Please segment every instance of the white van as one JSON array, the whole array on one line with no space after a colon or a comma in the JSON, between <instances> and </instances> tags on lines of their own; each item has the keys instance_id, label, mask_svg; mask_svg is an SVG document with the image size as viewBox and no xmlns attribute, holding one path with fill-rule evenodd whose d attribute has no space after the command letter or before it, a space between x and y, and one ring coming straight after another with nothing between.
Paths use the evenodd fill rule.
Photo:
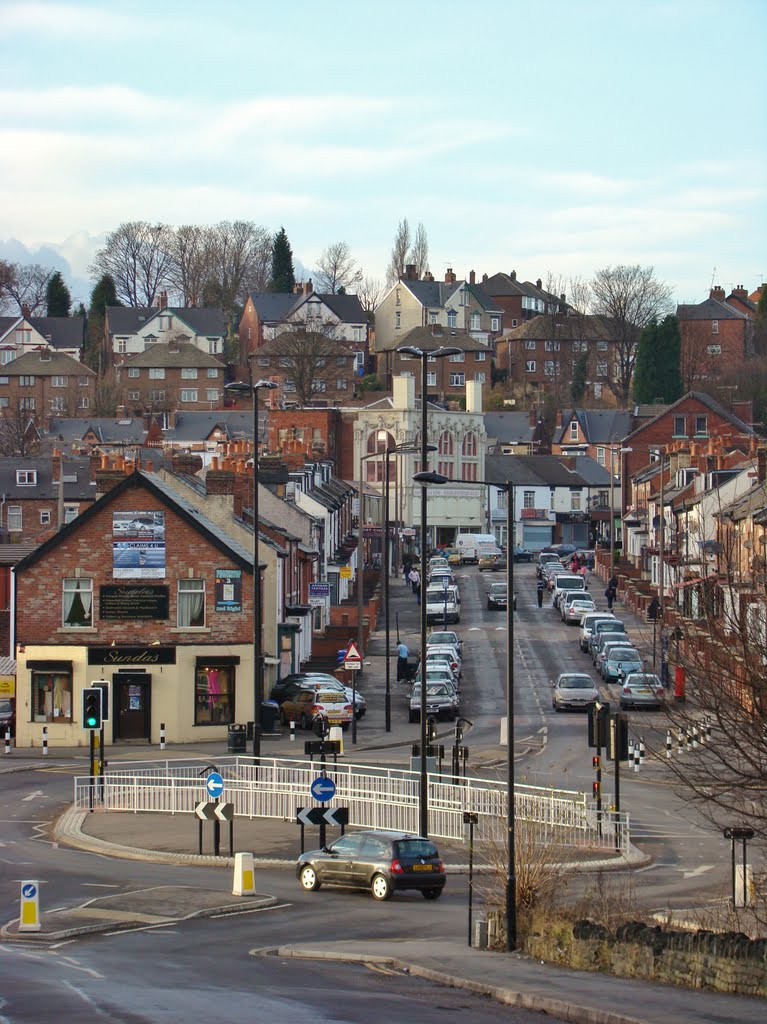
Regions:
<instances>
[{"instance_id":1,"label":"white van","mask_svg":"<svg viewBox=\"0 0 767 1024\"><path fill-rule=\"evenodd\" d=\"M424 598L426 602L426 617L428 623L460 623L460 599L457 586L453 585L446 588L440 585L427 587Z\"/></svg>"},{"instance_id":2,"label":"white van","mask_svg":"<svg viewBox=\"0 0 767 1024\"><path fill-rule=\"evenodd\" d=\"M497 552L498 546L495 536L491 534L478 534L465 533L457 535L455 546L460 553L463 562L476 564L482 554L491 554Z\"/></svg>"}]
</instances>

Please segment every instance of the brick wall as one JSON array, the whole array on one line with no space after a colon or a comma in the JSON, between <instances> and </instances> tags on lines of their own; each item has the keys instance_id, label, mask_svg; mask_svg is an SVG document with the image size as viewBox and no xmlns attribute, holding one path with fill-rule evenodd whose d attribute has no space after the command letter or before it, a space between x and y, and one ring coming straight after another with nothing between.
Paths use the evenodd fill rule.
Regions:
<instances>
[{"instance_id":1,"label":"brick wall","mask_svg":"<svg viewBox=\"0 0 767 1024\"><path fill-rule=\"evenodd\" d=\"M750 322L738 319L723 319L718 322L718 333L712 333L712 320L698 320L684 321L680 322L681 346L681 364L683 383L686 388L692 389L700 379L710 379L722 374L742 369L746 358L747 333L750 329ZM709 352L709 347L719 345L721 350L719 354Z\"/></svg>"},{"instance_id":2,"label":"brick wall","mask_svg":"<svg viewBox=\"0 0 767 1024\"><path fill-rule=\"evenodd\" d=\"M23 644L93 643L145 644L156 639L162 644L197 643L249 643L252 639L252 576L243 572L243 614L215 614L215 573L218 568L238 568L226 555L204 539L200 533L153 495L139 487L125 492L73 532L18 577L18 643ZM164 621L131 620L115 621L98 619L98 595L100 585L121 582L113 580L112 527L112 512L166 510L166 578L143 582L169 586L170 618ZM77 568L83 577L93 577L94 611L94 629L62 629L62 579L74 576ZM210 633L177 631L177 580L191 576L206 580L206 622ZM124 580L125 585L140 585L141 580Z\"/></svg>"}]
</instances>

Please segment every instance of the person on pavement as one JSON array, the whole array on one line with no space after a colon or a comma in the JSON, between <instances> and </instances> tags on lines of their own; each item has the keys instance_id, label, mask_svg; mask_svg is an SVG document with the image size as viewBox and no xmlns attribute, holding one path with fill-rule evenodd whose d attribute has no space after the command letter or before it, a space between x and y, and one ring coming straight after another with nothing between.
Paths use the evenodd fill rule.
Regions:
<instances>
[{"instance_id":1,"label":"person on pavement","mask_svg":"<svg viewBox=\"0 0 767 1024\"><path fill-rule=\"evenodd\" d=\"M543 599L545 587L545 583L543 579L539 579L537 582L537 597L538 607L541 608L543 604Z\"/></svg>"},{"instance_id":2,"label":"person on pavement","mask_svg":"<svg viewBox=\"0 0 767 1024\"><path fill-rule=\"evenodd\" d=\"M403 641L398 642L397 675L397 682L407 681L409 649Z\"/></svg>"},{"instance_id":3,"label":"person on pavement","mask_svg":"<svg viewBox=\"0 0 767 1024\"><path fill-rule=\"evenodd\" d=\"M617 595L618 579L614 574L608 582L607 588L605 593L608 603L608 609L611 610L613 606L613 603Z\"/></svg>"},{"instance_id":4,"label":"person on pavement","mask_svg":"<svg viewBox=\"0 0 767 1024\"><path fill-rule=\"evenodd\" d=\"M409 559L406 559L404 563L404 569L403 567L404 577L404 585L407 586L411 583L409 578L412 566L412 564Z\"/></svg>"},{"instance_id":5,"label":"person on pavement","mask_svg":"<svg viewBox=\"0 0 767 1024\"><path fill-rule=\"evenodd\" d=\"M417 569L413 567L409 574L409 579L412 586L413 593L417 595L417 592L420 588L420 575Z\"/></svg>"}]
</instances>

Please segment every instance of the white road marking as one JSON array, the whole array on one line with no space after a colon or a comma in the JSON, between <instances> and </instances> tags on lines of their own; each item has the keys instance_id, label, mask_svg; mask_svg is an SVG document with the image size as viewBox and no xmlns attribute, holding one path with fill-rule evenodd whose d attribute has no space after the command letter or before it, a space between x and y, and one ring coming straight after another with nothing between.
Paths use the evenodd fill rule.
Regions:
<instances>
[{"instance_id":1,"label":"white road marking","mask_svg":"<svg viewBox=\"0 0 767 1024\"><path fill-rule=\"evenodd\" d=\"M41 790L37 790L22 798L22 801L25 802L33 800L39 797L43 797L45 793Z\"/></svg>"},{"instance_id":2,"label":"white road marking","mask_svg":"<svg viewBox=\"0 0 767 1024\"><path fill-rule=\"evenodd\" d=\"M683 879L698 877L705 873L713 869L714 865L702 865L694 869L683 871Z\"/></svg>"}]
</instances>

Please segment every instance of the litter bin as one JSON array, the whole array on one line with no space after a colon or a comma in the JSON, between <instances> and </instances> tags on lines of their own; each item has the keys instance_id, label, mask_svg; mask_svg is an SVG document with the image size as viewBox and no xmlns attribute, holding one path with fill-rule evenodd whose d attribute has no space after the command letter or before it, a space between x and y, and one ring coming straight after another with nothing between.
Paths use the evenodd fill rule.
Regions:
<instances>
[{"instance_id":1,"label":"litter bin","mask_svg":"<svg viewBox=\"0 0 767 1024\"><path fill-rule=\"evenodd\" d=\"M266 700L261 703L261 729L263 733L273 733L277 731L277 724L279 716L279 706L276 701Z\"/></svg>"},{"instance_id":2,"label":"litter bin","mask_svg":"<svg viewBox=\"0 0 767 1024\"><path fill-rule=\"evenodd\" d=\"M227 748L228 752L235 753L245 753L246 749L246 726L243 724L232 724L228 726Z\"/></svg>"}]
</instances>

